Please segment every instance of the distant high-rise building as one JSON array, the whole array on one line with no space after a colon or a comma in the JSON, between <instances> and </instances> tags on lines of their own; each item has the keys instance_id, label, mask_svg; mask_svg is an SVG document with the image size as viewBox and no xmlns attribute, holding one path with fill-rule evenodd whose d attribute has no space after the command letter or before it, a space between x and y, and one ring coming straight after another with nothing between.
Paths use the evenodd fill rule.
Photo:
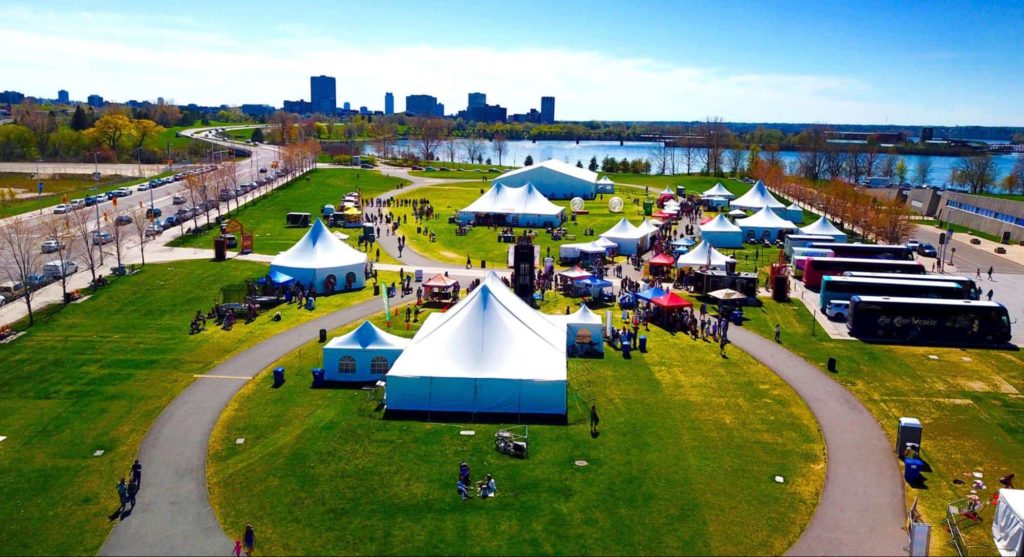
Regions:
<instances>
[{"instance_id":1,"label":"distant high-rise building","mask_svg":"<svg viewBox=\"0 0 1024 557\"><path fill-rule=\"evenodd\" d=\"M920 138L919 142L923 143L929 141L933 140L934 136L934 127L923 127L920 134Z\"/></svg>"},{"instance_id":2,"label":"distant high-rise building","mask_svg":"<svg viewBox=\"0 0 1024 557\"><path fill-rule=\"evenodd\" d=\"M507 109L498 105L486 105L470 107L458 114L462 119L471 122L505 122L507 118Z\"/></svg>"},{"instance_id":3,"label":"distant high-rise building","mask_svg":"<svg viewBox=\"0 0 1024 557\"><path fill-rule=\"evenodd\" d=\"M19 104L23 102L25 95L19 92L15 91L3 91L0 95L0 103L9 104Z\"/></svg>"},{"instance_id":4,"label":"distant high-rise building","mask_svg":"<svg viewBox=\"0 0 1024 557\"><path fill-rule=\"evenodd\" d=\"M384 105L385 107L384 111L385 115L394 115L394 96L392 92L386 92L384 100Z\"/></svg>"},{"instance_id":5,"label":"distant high-rise building","mask_svg":"<svg viewBox=\"0 0 1024 557\"><path fill-rule=\"evenodd\" d=\"M548 123L546 124L554 123L555 119L555 97L551 96L546 96L541 98L541 123Z\"/></svg>"},{"instance_id":6,"label":"distant high-rise building","mask_svg":"<svg viewBox=\"0 0 1024 557\"><path fill-rule=\"evenodd\" d=\"M438 117L444 117L445 113L445 107L443 103L437 103L435 107L434 115Z\"/></svg>"},{"instance_id":7,"label":"distant high-rise building","mask_svg":"<svg viewBox=\"0 0 1024 557\"><path fill-rule=\"evenodd\" d=\"M426 116L431 116L436 115L438 107L437 98L432 96L419 94L421 95L407 95L405 112L415 115Z\"/></svg>"},{"instance_id":8,"label":"distant high-rise building","mask_svg":"<svg viewBox=\"0 0 1024 557\"><path fill-rule=\"evenodd\" d=\"M99 108L103 107L105 102L102 96L96 94L92 94L87 97L87 105L94 107Z\"/></svg>"},{"instance_id":9,"label":"distant high-rise building","mask_svg":"<svg viewBox=\"0 0 1024 557\"><path fill-rule=\"evenodd\" d=\"M478 92L473 92L468 94L468 100L467 111L471 111L475 107L481 107L486 105L486 94Z\"/></svg>"},{"instance_id":10,"label":"distant high-rise building","mask_svg":"<svg viewBox=\"0 0 1024 557\"><path fill-rule=\"evenodd\" d=\"M360 106L359 109L359 113L364 115L369 113L368 107L364 106Z\"/></svg>"},{"instance_id":11,"label":"distant high-rise building","mask_svg":"<svg viewBox=\"0 0 1024 557\"><path fill-rule=\"evenodd\" d=\"M267 116L273 113L275 110L273 106L262 104L242 104L240 107L241 112L251 117L256 117Z\"/></svg>"},{"instance_id":12,"label":"distant high-rise building","mask_svg":"<svg viewBox=\"0 0 1024 557\"><path fill-rule=\"evenodd\" d=\"M346 112L351 110L351 105L349 101L345 101L343 104L343 110L346 111Z\"/></svg>"},{"instance_id":13,"label":"distant high-rise building","mask_svg":"<svg viewBox=\"0 0 1024 557\"><path fill-rule=\"evenodd\" d=\"M314 112L312 103L300 99L297 101L291 101L287 100L283 101L283 110L286 112L301 114L308 114Z\"/></svg>"},{"instance_id":14,"label":"distant high-rise building","mask_svg":"<svg viewBox=\"0 0 1024 557\"><path fill-rule=\"evenodd\" d=\"M61 104L70 104L69 94L67 90L58 90L57 102Z\"/></svg>"},{"instance_id":15,"label":"distant high-rise building","mask_svg":"<svg viewBox=\"0 0 1024 557\"><path fill-rule=\"evenodd\" d=\"M311 102L314 112L332 116L336 114L337 110L336 79L332 77L322 75L310 77L311 97Z\"/></svg>"}]
</instances>

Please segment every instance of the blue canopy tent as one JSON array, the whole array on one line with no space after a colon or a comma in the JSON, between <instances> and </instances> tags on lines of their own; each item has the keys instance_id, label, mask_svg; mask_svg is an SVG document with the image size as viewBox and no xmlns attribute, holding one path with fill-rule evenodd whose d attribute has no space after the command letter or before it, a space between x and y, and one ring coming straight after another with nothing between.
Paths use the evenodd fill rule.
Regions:
<instances>
[{"instance_id":1,"label":"blue canopy tent","mask_svg":"<svg viewBox=\"0 0 1024 557\"><path fill-rule=\"evenodd\" d=\"M685 254L689 252L689 248L680 246L681 247L675 247L673 250L673 255L681 255Z\"/></svg>"},{"instance_id":2,"label":"blue canopy tent","mask_svg":"<svg viewBox=\"0 0 1024 557\"><path fill-rule=\"evenodd\" d=\"M650 302L654 298L660 297L666 295L668 292L659 287L655 286L638 292L634 295L638 298Z\"/></svg>"},{"instance_id":3,"label":"blue canopy tent","mask_svg":"<svg viewBox=\"0 0 1024 557\"><path fill-rule=\"evenodd\" d=\"M578 290L585 290L592 298L599 299L602 297L602 291L614 287L611 282L595 276L592 276L587 278L576 281L574 281L573 286Z\"/></svg>"},{"instance_id":4,"label":"blue canopy tent","mask_svg":"<svg viewBox=\"0 0 1024 557\"><path fill-rule=\"evenodd\" d=\"M672 241L670 244L675 247L691 247L697 243L693 238L684 237Z\"/></svg>"},{"instance_id":5,"label":"blue canopy tent","mask_svg":"<svg viewBox=\"0 0 1024 557\"><path fill-rule=\"evenodd\" d=\"M274 286L287 286L293 283L296 280L291 276L277 270L272 270L269 274L255 281L259 284L270 284Z\"/></svg>"}]
</instances>

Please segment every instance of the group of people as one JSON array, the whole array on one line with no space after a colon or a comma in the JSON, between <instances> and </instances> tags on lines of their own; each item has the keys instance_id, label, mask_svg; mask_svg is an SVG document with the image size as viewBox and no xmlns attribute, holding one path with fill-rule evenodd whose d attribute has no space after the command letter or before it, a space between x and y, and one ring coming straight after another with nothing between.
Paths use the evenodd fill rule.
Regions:
<instances>
[{"instance_id":1,"label":"group of people","mask_svg":"<svg viewBox=\"0 0 1024 557\"><path fill-rule=\"evenodd\" d=\"M122 477L116 487L119 499L119 507L113 518L119 518L123 512L133 510L136 503L136 498L141 485L142 466L137 458L132 465L129 472L130 481L126 483L125 477Z\"/></svg>"},{"instance_id":2,"label":"group of people","mask_svg":"<svg viewBox=\"0 0 1024 557\"><path fill-rule=\"evenodd\" d=\"M470 490L472 485L469 465L465 462L461 462L459 468L459 478L457 484L457 493L463 500L467 500L471 497ZM483 499L487 499L496 495L496 486L494 478L491 474L487 474L484 479L476 484L477 495Z\"/></svg>"}]
</instances>

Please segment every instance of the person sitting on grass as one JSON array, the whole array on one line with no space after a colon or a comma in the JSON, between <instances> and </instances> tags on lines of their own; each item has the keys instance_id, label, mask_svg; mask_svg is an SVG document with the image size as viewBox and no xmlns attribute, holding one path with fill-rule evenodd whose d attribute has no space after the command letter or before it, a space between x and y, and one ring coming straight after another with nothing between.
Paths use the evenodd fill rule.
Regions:
<instances>
[{"instance_id":1,"label":"person sitting on grass","mask_svg":"<svg viewBox=\"0 0 1024 557\"><path fill-rule=\"evenodd\" d=\"M485 480L478 483L478 492L481 498L485 499L494 496L496 492L495 480L491 474L487 474Z\"/></svg>"},{"instance_id":2,"label":"person sitting on grass","mask_svg":"<svg viewBox=\"0 0 1024 557\"><path fill-rule=\"evenodd\" d=\"M457 491L460 497L464 500L469 500L469 494L465 484L460 477L457 486Z\"/></svg>"}]
</instances>

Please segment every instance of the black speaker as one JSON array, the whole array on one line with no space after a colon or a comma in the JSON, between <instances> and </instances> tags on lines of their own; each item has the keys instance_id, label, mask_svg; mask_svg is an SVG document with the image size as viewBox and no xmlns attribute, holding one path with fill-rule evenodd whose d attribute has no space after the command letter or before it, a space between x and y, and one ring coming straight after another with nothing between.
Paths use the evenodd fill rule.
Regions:
<instances>
[{"instance_id":1,"label":"black speaker","mask_svg":"<svg viewBox=\"0 0 1024 557\"><path fill-rule=\"evenodd\" d=\"M534 290L535 271L534 258L534 246L530 244L518 244L514 246L513 260L515 275L515 279L514 290L516 295L524 299L532 298Z\"/></svg>"},{"instance_id":2,"label":"black speaker","mask_svg":"<svg viewBox=\"0 0 1024 557\"><path fill-rule=\"evenodd\" d=\"M726 260L725 267L727 275L737 275L736 267L737 263L735 260Z\"/></svg>"},{"instance_id":3,"label":"black speaker","mask_svg":"<svg viewBox=\"0 0 1024 557\"><path fill-rule=\"evenodd\" d=\"M946 241L946 236L945 232L941 232L939 236L939 245L941 246L945 245Z\"/></svg>"}]
</instances>

